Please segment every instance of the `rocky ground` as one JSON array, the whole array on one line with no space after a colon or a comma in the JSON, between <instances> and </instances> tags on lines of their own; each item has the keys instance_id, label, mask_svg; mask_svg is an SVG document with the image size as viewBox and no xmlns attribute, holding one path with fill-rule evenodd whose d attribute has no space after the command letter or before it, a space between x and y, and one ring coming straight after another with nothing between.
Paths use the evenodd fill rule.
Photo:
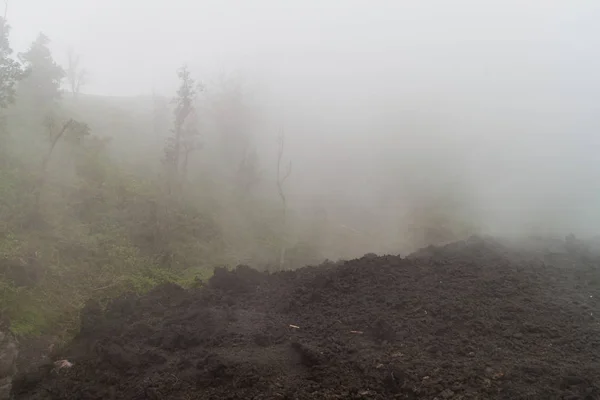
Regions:
<instances>
[{"instance_id":1,"label":"rocky ground","mask_svg":"<svg viewBox=\"0 0 600 400\"><path fill-rule=\"evenodd\" d=\"M201 289L185 290L175 286L163 286L144 296L126 296L113 301L106 309L90 303L83 312L81 335L54 356L54 361L66 359L73 365L46 363L18 376L13 383L14 399L494 399L600 399L600 259L572 240L551 242L535 240L517 245L486 238L473 238L467 241L424 249L408 257L370 255L356 260L272 274L262 273L243 266L231 271L220 269Z\"/></svg>"}]
</instances>

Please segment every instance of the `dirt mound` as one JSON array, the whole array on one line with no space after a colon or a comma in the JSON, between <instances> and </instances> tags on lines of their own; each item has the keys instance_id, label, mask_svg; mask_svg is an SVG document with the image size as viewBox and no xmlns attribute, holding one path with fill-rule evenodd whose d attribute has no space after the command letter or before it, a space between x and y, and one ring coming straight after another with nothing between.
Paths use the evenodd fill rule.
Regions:
<instances>
[{"instance_id":1,"label":"dirt mound","mask_svg":"<svg viewBox=\"0 0 600 400\"><path fill-rule=\"evenodd\" d=\"M368 256L339 265L330 264L273 274L260 273L243 266L231 272L220 268L202 289L186 290L171 285L163 286L144 296L126 296L112 302L106 311L91 303L82 314L82 334L60 355L75 364L54 372L48 365L17 378L12 389L16 399L461 399L600 399L600 262L571 255L573 263L552 264L537 252L515 251L492 239L475 238L443 247L425 249L407 258Z\"/></svg>"}]
</instances>

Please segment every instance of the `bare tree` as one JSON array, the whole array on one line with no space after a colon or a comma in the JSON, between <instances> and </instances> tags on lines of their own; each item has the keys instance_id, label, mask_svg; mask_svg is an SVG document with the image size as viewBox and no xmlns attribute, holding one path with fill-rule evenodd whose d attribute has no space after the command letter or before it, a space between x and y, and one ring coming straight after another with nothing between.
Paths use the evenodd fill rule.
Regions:
<instances>
[{"instance_id":1,"label":"bare tree","mask_svg":"<svg viewBox=\"0 0 600 400\"><path fill-rule=\"evenodd\" d=\"M285 171L282 171L282 161L285 143L285 135L282 129L278 136L278 145L277 168L277 188L282 204L282 223L281 242L280 251L279 268L283 269L285 261L286 244L285 240L287 211L287 200L283 188L284 183L290 175L292 170L291 160L287 165Z\"/></svg>"},{"instance_id":2,"label":"bare tree","mask_svg":"<svg viewBox=\"0 0 600 400\"><path fill-rule=\"evenodd\" d=\"M66 72L68 82L72 93L74 97L77 97L80 92L82 86L86 84L87 71L80 66L80 55L74 53L74 49L70 47L67 52L68 60L68 66Z\"/></svg>"},{"instance_id":3,"label":"bare tree","mask_svg":"<svg viewBox=\"0 0 600 400\"><path fill-rule=\"evenodd\" d=\"M59 125L53 116L48 116L45 121L44 124L48 133L49 146L45 156L42 161L40 174L35 194L35 211L39 209L41 193L46 181L48 166L57 143L66 135L68 140L75 143L79 143L85 137L89 135L90 130L87 124L70 119Z\"/></svg>"}]
</instances>

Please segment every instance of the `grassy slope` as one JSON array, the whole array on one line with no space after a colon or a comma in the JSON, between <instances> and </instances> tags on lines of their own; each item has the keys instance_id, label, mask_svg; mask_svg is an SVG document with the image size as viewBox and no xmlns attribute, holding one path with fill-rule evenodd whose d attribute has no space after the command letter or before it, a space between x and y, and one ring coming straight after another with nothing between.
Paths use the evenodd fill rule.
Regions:
<instances>
[{"instance_id":1,"label":"grassy slope","mask_svg":"<svg viewBox=\"0 0 600 400\"><path fill-rule=\"evenodd\" d=\"M79 154L67 146L59 147L53 160L39 215L31 215L33 200L32 190L39 175L39 159L47 144L39 127L27 117L9 113L9 127L18 151L0 157L0 310L11 317L13 330L24 337L45 334L67 336L78 328L78 311L88 299L114 296L127 290L144 291L162 282L174 281L187 286L210 276L215 266L238 264L265 265L277 259L279 242L279 205L264 199L231 196L231 187L224 185L209 167L192 180L186 189L185 199L173 204L165 200L163 181L158 175L164 140L153 131L152 97L121 98L85 96L75 99L65 95L63 106L68 116L88 123L94 135L111 138L111 157L91 152ZM292 243L287 250L287 262L293 267L319 262L325 257L335 258L352 250L368 248L381 237L366 238L365 232L356 232L334 221L323 222L323 216L297 215L290 209L288 226L300 229L291 236L309 239ZM433 207L444 212L440 215L426 209L412 221L418 245L454 239L464 224L457 222L453 211L449 219L447 203ZM392 251L399 245L394 241L389 247ZM211 152L205 149L202 159Z\"/></svg>"},{"instance_id":2,"label":"grassy slope","mask_svg":"<svg viewBox=\"0 0 600 400\"><path fill-rule=\"evenodd\" d=\"M171 207L168 222L174 229L169 238L157 237L151 226L157 220L156 209L161 200L154 177L142 177L127 166L117 165L107 158L87 156L83 165L88 173L66 179L65 170L72 174L73 166L60 162L71 155L66 149L57 149L50 176L43 192L43 203L38 215L32 215L33 193L39 171L39 157L27 157L39 151L26 144L31 140L22 140L31 131L25 120L9 114L12 135L16 135L13 154L4 153L0 170L0 272L0 308L11 320L13 332L23 336L46 334L67 335L78 327L78 311L89 298L103 298L128 290L143 291L167 280L189 285L196 277L207 278L214 265L221 262L218 256L207 256L222 247L218 232L211 219L191 204L181 204ZM64 107L69 115L88 123L95 134L111 137L121 144L135 141L135 136L148 132L150 124L148 119L152 98L105 98L93 96L83 96L78 99L64 98Z\"/></svg>"}]
</instances>

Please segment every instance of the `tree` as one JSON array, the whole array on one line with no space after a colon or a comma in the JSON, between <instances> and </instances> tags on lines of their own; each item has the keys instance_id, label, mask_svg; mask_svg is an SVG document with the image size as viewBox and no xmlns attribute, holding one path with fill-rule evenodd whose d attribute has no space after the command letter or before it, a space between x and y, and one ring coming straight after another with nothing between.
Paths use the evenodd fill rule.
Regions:
<instances>
[{"instance_id":1,"label":"tree","mask_svg":"<svg viewBox=\"0 0 600 400\"><path fill-rule=\"evenodd\" d=\"M56 120L51 114L46 118L44 122L48 135L48 148L45 156L42 161L38 185L35 194L35 211L39 211L41 192L46 181L48 165L58 142L63 138L68 141L75 144L80 144L83 139L90 134L90 129L87 124L70 119L61 123Z\"/></svg>"},{"instance_id":2,"label":"tree","mask_svg":"<svg viewBox=\"0 0 600 400\"><path fill-rule=\"evenodd\" d=\"M286 243L285 239L287 218L287 200L283 190L283 185L284 183L290 175L292 170L292 165L290 160L285 171L282 171L282 160L285 142L285 136L283 130L278 137L277 173L277 188L282 204L282 222L281 242L280 251L279 268L283 269L285 261Z\"/></svg>"},{"instance_id":3,"label":"tree","mask_svg":"<svg viewBox=\"0 0 600 400\"><path fill-rule=\"evenodd\" d=\"M66 75L71 92L75 98L77 97L80 92L81 87L86 84L87 72L85 69L80 67L80 55L74 53L73 48L69 48L67 54L67 60L68 64L67 66Z\"/></svg>"},{"instance_id":4,"label":"tree","mask_svg":"<svg viewBox=\"0 0 600 400\"><path fill-rule=\"evenodd\" d=\"M186 65L178 70L178 76L180 80L180 84L176 97L172 100L175 105L174 116L174 123L173 136L168 139L165 149L165 161L168 170L169 192L172 191L174 183L178 184L186 177L189 154L200 147L197 138L199 131L197 127L197 123L194 104L198 90L201 90L201 86L196 86Z\"/></svg>"},{"instance_id":5,"label":"tree","mask_svg":"<svg viewBox=\"0 0 600 400\"><path fill-rule=\"evenodd\" d=\"M19 80L23 78L24 74L24 70L19 62L11 58L13 51L10 46L9 39L10 27L3 18L0 17L0 108L5 108L14 103L16 95L16 85Z\"/></svg>"},{"instance_id":6,"label":"tree","mask_svg":"<svg viewBox=\"0 0 600 400\"><path fill-rule=\"evenodd\" d=\"M34 108L44 109L54 104L54 101L59 99L61 95L60 88L61 82L65 75L64 71L54 60L48 46L50 42L48 37L41 33L38 37L31 45L28 51L19 55L20 60L24 63L28 71L27 77L20 82L19 87L19 94L26 98Z\"/></svg>"}]
</instances>

